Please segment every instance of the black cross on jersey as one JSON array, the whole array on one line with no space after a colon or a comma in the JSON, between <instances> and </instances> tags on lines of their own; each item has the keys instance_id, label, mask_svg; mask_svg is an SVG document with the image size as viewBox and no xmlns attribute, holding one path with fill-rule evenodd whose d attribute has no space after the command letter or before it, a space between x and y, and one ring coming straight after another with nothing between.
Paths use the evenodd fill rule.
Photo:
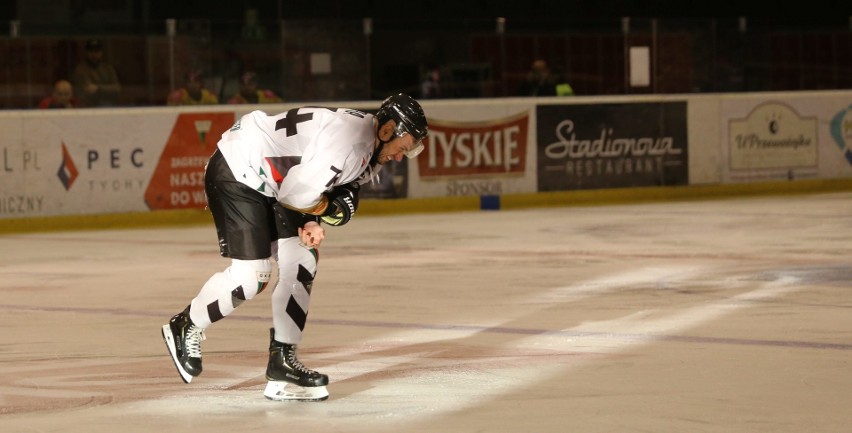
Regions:
<instances>
[{"instance_id":1,"label":"black cross on jersey","mask_svg":"<svg viewBox=\"0 0 852 433\"><path fill-rule=\"evenodd\" d=\"M313 113L298 114L298 108L293 108L287 112L286 116L278 120L275 125L275 130L286 129L286 136L290 137L298 133L297 127L299 123L305 122L313 119Z\"/></svg>"}]
</instances>

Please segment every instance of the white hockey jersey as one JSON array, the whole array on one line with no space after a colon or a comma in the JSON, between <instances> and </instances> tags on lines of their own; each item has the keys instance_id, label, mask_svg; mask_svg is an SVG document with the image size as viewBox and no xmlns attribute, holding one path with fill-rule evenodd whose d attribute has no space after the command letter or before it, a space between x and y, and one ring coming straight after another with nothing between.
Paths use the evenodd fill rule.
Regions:
<instances>
[{"instance_id":1,"label":"white hockey jersey","mask_svg":"<svg viewBox=\"0 0 852 433\"><path fill-rule=\"evenodd\" d=\"M319 203L322 193L330 190L335 186L359 179L363 182L377 141L373 115L356 110L340 108L301 107L278 114L269 115L259 110L243 115L229 131L225 132L217 145L237 180L267 196L275 198L287 207L298 209L310 209Z\"/></svg>"}]
</instances>

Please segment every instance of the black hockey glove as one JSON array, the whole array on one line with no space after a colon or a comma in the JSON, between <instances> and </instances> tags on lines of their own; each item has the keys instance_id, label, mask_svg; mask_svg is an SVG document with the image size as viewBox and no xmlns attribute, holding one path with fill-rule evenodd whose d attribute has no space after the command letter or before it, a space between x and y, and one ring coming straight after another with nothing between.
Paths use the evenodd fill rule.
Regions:
<instances>
[{"instance_id":1,"label":"black hockey glove","mask_svg":"<svg viewBox=\"0 0 852 433\"><path fill-rule=\"evenodd\" d=\"M326 194L328 201L328 206L325 212L321 215L320 219L327 224L334 226L341 226L349 222L354 215L358 207L359 201L359 194L360 184L354 181L336 187Z\"/></svg>"}]
</instances>

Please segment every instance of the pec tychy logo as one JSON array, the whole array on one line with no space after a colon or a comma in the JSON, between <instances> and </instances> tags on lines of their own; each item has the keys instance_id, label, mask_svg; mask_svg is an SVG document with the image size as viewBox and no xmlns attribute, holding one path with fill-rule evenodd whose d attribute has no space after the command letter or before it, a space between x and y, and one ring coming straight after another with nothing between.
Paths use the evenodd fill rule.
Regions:
<instances>
[{"instance_id":1,"label":"pec tychy logo","mask_svg":"<svg viewBox=\"0 0 852 433\"><path fill-rule=\"evenodd\" d=\"M69 190L79 174L77 169L64 142L62 142L62 159L57 174L65 189Z\"/></svg>"}]
</instances>

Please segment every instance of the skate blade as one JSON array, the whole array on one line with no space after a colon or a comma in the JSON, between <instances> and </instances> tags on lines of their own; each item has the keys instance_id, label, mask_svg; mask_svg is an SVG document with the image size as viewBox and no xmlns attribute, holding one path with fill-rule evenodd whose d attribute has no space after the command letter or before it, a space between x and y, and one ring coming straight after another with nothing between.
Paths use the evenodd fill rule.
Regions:
<instances>
[{"instance_id":1,"label":"skate blade","mask_svg":"<svg viewBox=\"0 0 852 433\"><path fill-rule=\"evenodd\" d=\"M269 381L264 391L264 396L268 399L276 401L286 401L290 400L299 401L322 401L327 399L329 395L326 386L308 387L303 387L286 382L280 381Z\"/></svg>"},{"instance_id":2,"label":"skate blade","mask_svg":"<svg viewBox=\"0 0 852 433\"><path fill-rule=\"evenodd\" d=\"M182 380L186 383L190 383L193 377L181 367L177 357L176 351L176 347L172 333L169 325L164 325L162 328L162 334L166 345L168 349L174 364Z\"/></svg>"}]
</instances>

